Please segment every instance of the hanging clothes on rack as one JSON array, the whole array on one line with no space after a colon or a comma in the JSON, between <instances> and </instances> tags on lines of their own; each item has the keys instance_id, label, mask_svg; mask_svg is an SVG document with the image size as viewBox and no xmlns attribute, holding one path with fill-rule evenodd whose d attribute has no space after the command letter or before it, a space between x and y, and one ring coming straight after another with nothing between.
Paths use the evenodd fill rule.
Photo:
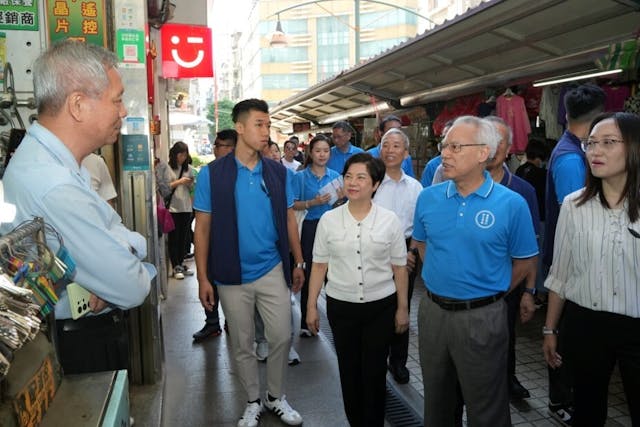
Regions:
<instances>
[{"instance_id":1,"label":"hanging clothes on rack","mask_svg":"<svg viewBox=\"0 0 640 427\"><path fill-rule=\"evenodd\" d=\"M528 141L528 136L531 132L531 128L526 109L524 99L520 96L513 93L510 88L505 93L498 97L496 107L496 114L504 120L509 125L513 132L513 143L510 149L510 153L521 153L525 151Z\"/></svg>"},{"instance_id":2,"label":"hanging clothes on rack","mask_svg":"<svg viewBox=\"0 0 640 427\"><path fill-rule=\"evenodd\" d=\"M559 139L563 132L563 127L559 124L557 119L558 115L558 108L561 89L559 86L552 85L550 86L545 86L543 90L540 105L540 118L544 121L546 138L557 140Z\"/></svg>"}]
</instances>

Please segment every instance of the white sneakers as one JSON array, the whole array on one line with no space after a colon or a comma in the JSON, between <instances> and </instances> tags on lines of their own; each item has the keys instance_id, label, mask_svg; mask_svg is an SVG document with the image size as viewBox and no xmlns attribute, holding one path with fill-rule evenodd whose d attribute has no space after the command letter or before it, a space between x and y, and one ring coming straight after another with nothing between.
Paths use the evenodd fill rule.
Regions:
<instances>
[{"instance_id":1,"label":"white sneakers","mask_svg":"<svg viewBox=\"0 0 640 427\"><path fill-rule=\"evenodd\" d=\"M288 365L290 366L294 366L299 364L300 362L300 358L297 352L294 348L292 344L289 350L288 361Z\"/></svg>"},{"instance_id":2,"label":"white sneakers","mask_svg":"<svg viewBox=\"0 0 640 427\"><path fill-rule=\"evenodd\" d=\"M257 427L263 408L261 401L256 403L248 403L242 416L238 422L236 427Z\"/></svg>"},{"instance_id":3,"label":"white sneakers","mask_svg":"<svg viewBox=\"0 0 640 427\"><path fill-rule=\"evenodd\" d=\"M275 414L280 417L281 421L288 425L294 426L298 426L302 424L303 420L299 413L290 407L284 395L281 397L272 401L269 401L269 395L267 391L264 401L264 406Z\"/></svg>"},{"instance_id":4,"label":"white sneakers","mask_svg":"<svg viewBox=\"0 0 640 427\"><path fill-rule=\"evenodd\" d=\"M183 280L185 277L184 270L182 266L176 266L173 271L173 277L178 280Z\"/></svg>"}]
</instances>

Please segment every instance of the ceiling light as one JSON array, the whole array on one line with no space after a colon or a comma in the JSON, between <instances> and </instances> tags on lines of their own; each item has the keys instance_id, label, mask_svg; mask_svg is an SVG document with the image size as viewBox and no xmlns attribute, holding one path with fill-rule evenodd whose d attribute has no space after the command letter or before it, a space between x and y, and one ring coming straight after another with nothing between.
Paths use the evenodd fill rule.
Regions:
<instances>
[{"instance_id":1,"label":"ceiling light","mask_svg":"<svg viewBox=\"0 0 640 427\"><path fill-rule=\"evenodd\" d=\"M534 87L539 87L543 86L550 85L572 81L579 80L587 79L597 77L614 74L621 73L624 69L615 69L615 70L592 72L585 74L571 75L563 76L559 76L550 80L545 80L532 83Z\"/></svg>"},{"instance_id":2,"label":"ceiling light","mask_svg":"<svg viewBox=\"0 0 640 427\"><path fill-rule=\"evenodd\" d=\"M282 48L287 47L288 43L287 38L282 29L281 21L280 20L279 15L277 15L277 23L275 32L272 35L270 42L270 47L277 48Z\"/></svg>"}]
</instances>

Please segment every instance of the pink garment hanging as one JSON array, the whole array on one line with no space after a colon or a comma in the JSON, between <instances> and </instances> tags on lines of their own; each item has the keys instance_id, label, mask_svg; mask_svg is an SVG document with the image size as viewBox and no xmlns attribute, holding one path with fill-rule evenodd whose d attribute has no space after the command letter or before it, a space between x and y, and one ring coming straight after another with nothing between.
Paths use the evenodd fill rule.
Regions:
<instances>
[{"instance_id":1,"label":"pink garment hanging","mask_svg":"<svg viewBox=\"0 0 640 427\"><path fill-rule=\"evenodd\" d=\"M521 96L515 95L509 97L502 95L497 98L496 114L504 120L511 127L513 134L513 143L509 153L521 153L525 151L528 141L528 135L532 132L525 105L524 100Z\"/></svg>"}]
</instances>

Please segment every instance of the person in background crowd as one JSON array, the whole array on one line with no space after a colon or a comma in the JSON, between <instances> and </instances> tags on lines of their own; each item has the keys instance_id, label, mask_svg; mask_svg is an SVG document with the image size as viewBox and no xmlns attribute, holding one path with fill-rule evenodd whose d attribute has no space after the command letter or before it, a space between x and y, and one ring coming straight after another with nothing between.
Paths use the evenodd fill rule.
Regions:
<instances>
[{"instance_id":1,"label":"person in background crowd","mask_svg":"<svg viewBox=\"0 0 640 427\"><path fill-rule=\"evenodd\" d=\"M206 319L204 327L192 335L195 343L201 342L210 337L215 337L221 334L219 314L219 297L214 283L212 283L214 290L214 303L211 310L204 309ZM237 140L237 132L233 129L225 129L220 131L216 134L216 138L214 142L214 153L215 159L219 159L234 151Z\"/></svg>"},{"instance_id":2,"label":"person in background crowd","mask_svg":"<svg viewBox=\"0 0 640 427\"><path fill-rule=\"evenodd\" d=\"M449 181L423 189L417 200L411 248L416 248L424 262L421 274L427 289L418 314L420 360L425 391L424 420L427 426L452 426L456 417L456 385L459 380L467 409L467 419L470 425L505 427L511 425L507 379L508 326L507 307L502 298L505 293L526 279L527 288L534 288L538 249L529 208L521 196L495 183L484 167L494 155L501 137L490 121L470 116L457 118L440 146L444 176ZM533 314L529 305L523 305L520 316L527 318Z\"/></svg>"},{"instance_id":3,"label":"person in background crowd","mask_svg":"<svg viewBox=\"0 0 640 427\"><path fill-rule=\"evenodd\" d=\"M417 199L422 189L421 183L406 174L402 168L403 162L408 153L409 140L402 130L395 128L391 128L382 136L381 143L380 157L385 166L385 176L377 190L373 201L378 205L394 212L400 221L407 248L410 242L413 229L413 216ZM394 334L389 348L389 359L388 368L396 382L400 384L409 383L410 375L406 365L408 357L409 333L408 329L401 334ZM408 307L410 308L417 268L413 265L408 274Z\"/></svg>"},{"instance_id":4,"label":"person in background crowd","mask_svg":"<svg viewBox=\"0 0 640 427\"><path fill-rule=\"evenodd\" d=\"M548 160L549 154L545 144L541 141L533 139L529 141L526 150L526 162L517 168L515 175L530 183L535 189L537 198L540 220L544 222L545 216L545 199L546 177L547 172L543 165Z\"/></svg>"},{"instance_id":5,"label":"person in background crowd","mask_svg":"<svg viewBox=\"0 0 640 427\"><path fill-rule=\"evenodd\" d=\"M545 225L543 245L543 268L548 269L552 262L554 250L555 230L561 204L566 196L584 186L587 173L586 157L580 146L582 140L588 136L591 123L596 116L604 110L605 94L599 87L591 84L586 84L573 89L567 92L564 99L566 111L567 127L551 154L548 167L545 198ZM565 425L571 426L572 414L572 399L571 385L568 376L569 368L564 364L555 368L549 366L549 399L548 410L553 417ZM557 343L562 354L563 350L561 336ZM562 320L557 326L562 330Z\"/></svg>"},{"instance_id":6,"label":"person in background crowd","mask_svg":"<svg viewBox=\"0 0 640 427\"><path fill-rule=\"evenodd\" d=\"M297 148L297 144L294 142L289 140L284 143L284 156L281 160L281 163L288 169L295 172L300 167L301 163L294 159L295 154L298 152Z\"/></svg>"},{"instance_id":7,"label":"person in background crowd","mask_svg":"<svg viewBox=\"0 0 640 427\"><path fill-rule=\"evenodd\" d=\"M381 137L389 130L393 128L399 129L403 126L401 120L397 116L389 115L384 118L379 125L376 134L376 139L378 140L379 144L374 147L367 150L368 153L375 157L381 158ZM408 150L402 164L402 169L406 175L413 178L415 176L413 170L413 162Z\"/></svg>"},{"instance_id":8,"label":"person in background crowd","mask_svg":"<svg viewBox=\"0 0 640 427\"><path fill-rule=\"evenodd\" d=\"M340 174L326 166L328 160L330 156L330 149L329 138L319 133L309 142L309 151L304 168L296 177L296 185L294 209L298 211L307 210L302 226L301 243L303 258L307 263L305 271L305 283L302 288L300 301L301 315L300 337L312 337L311 333L307 328L306 319L308 295L308 281L310 276L312 255L317 226L321 216L332 208L329 204L331 196L330 192L320 193L320 189L339 178ZM343 197L342 191L338 197Z\"/></svg>"},{"instance_id":9,"label":"person in background crowd","mask_svg":"<svg viewBox=\"0 0 640 427\"><path fill-rule=\"evenodd\" d=\"M304 153L297 147L302 147L302 146L298 137L294 135L293 135L288 139L291 141L295 143L297 148L295 154L294 159L300 163L301 164L305 163L304 162Z\"/></svg>"},{"instance_id":10,"label":"person in background crowd","mask_svg":"<svg viewBox=\"0 0 640 427\"><path fill-rule=\"evenodd\" d=\"M190 192L194 185L194 171L189 161L190 157L187 144L179 140L171 148L169 152L169 168L171 193L168 198L169 202L168 208L173 218L175 225L175 229L169 233L168 239L169 255L173 270L173 278L180 280L184 279L185 275L192 276L193 272L184 265L184 258L186 254L186 241L192 213L192 201Z\"/></svg>"},{"instance_id":11,"label":"person in background crowd","mask_svg":"<svg viewBox=\"0 0 640 427\"><path fill-rule=\"evenodd\" d=\"M545 284L549 291L549 302L545 325L543 329L544 339L543 349L546 361L552 367L556 368L567 362L571 367L572 382L574 389L574 407L573 426L605 426L610 378L615 365L618 365L632 425L640 425L640 302L639 298L640 268L640 116L628 113L606 113L595 118L588 138L583 144L590 169L585 187L566 196L562 204L555 234L553 262ZM558 327L562 309L564 349L558 349Z\"/></svg>"},{"instance_id":12,"label":"person in background crowd","mask_svg":"<svg viewBox=\"0 0 640 427\"><path fill-rule=\"evenodd\" d=\"M217 284L217 291L229 322L229 336L237 373L248 400L237 427L257 427L263 406L278 415L287 425L302 425L302 417L287 402L284 392L287 359L286 354L290 344L291 328L290 283L294 292L299 291L304 279L304 268L293 205L293 190L290 176L282 165L259 155L269 141L270 121L267 102L256 99L247 99L236 104L231 113L239 137L233 155L228 155L202 169L196 190L195 257L198 275L200 301L205 309L211 310L215 303L213 283ZM253 348L255 330L254 317L256 307L264 321L269 347L269 357L267 361L267 389L264 400L260 399L258 367ZM289 250L294 254L295 266L292 274L289 264Z\"/></svg>"},{"instance_id":13,"label":"person in background crowd","mask_svg":"<svg viewBox=\"0 0 640 427\"><path fill-rule=\"evenodd\" d=\"M488 116L484 118L492 123L501 137L494 156L487 164L486 168L494 181L521 195L527 203L534 231L538 237L540 228L539 211L535 190L532 186L521 178L512 174L505 163L513 141L513 134L510 127L502 118L495 116ZM519 381L515 374L515 343L516 339L515 326L521 304L528 304L527 312L533 314L535 310L535 302L536 288L527 289L525 281L518 284L504 297L508 307L508 322L509 334L508 363L507 367L509 394L511 399L517 400L531 397L530 393ZM523 322L530 320L530 318L525 318Z\"/></svg>"},{"instance_id":14,"label":"person in background crowd","mask_svg":"<svg viewBox=\"0 0 640 427\"><path fill-rule=\"evenodd\" d=\"M332 128L332 138L334 145L331 149L331 155L327 164L327 167L341 173L343 172L346 160L354 154L364 152L362 149L351 144L351 138L355 135L355 131L349 123L345 121L339 121L334 124Z\"/></svg>"},{"instance_id":15,"label":"person in background crowd","mask_svg":"<svg viewBox=\"0 0 640 427\"><path fill-rule=\"evenodd\" d=\"M124 87L118 71L116 55L94 44L67 39L52 45L39 56L33 65L34 86L38 120L31 125L8 165L3 178L5 201L16 206L17 212L13 222L2 224L0 234L5 234L24 221L40 217L64 239L64 247L77 265L71 279L91 293L89 300L90 313L76 320L72 319L70 302L65 283L55 287L59 300L55 306L55 327L57 331L57 354L65 375L126 369L129 365L129 341L128 318L124 310L141 305L149 293L151 280L156 274L155 266L140 261L146 257L147 243L143 236L126 228L118 215L91 187L89 172L81 164L83 158L106 144L114 144L118 139L123 119L127 114L123 100ZM55 237L48 236L47 245L54 253L58 252L60 243Z\"/></svg>"},{"instance_id":16,"label":"person in background crowd","mask_svg":"<svg viewBox=\"0 0 640 427\"><path fill-rule=\"evenodd\" d=\"M270 139L266 147L263 151L262 153L264 157L270 158L275 161L281 163L281 154L280 149L277 143L271 140Z\"/></svg>"},{"instance_id":17,"label":"person in background crowd","mask_svg":"<svg viewBox=\"0 0 640 427\"><path fill-rule=\"evenodd\" d=\"M114 199L118 196L114 186L109 170L103 158L97 154L91 153L82 160L81 165L87 169L91 176L91 188L99 194L101 198L109 203L113 207L115 207Z\"/></svg>"},{"instance_id":18,"label":"person in background crowd","mask_svg":"<svg viewBox=\"0 0 640 427\"><path fill-rule=\"evenodd\" d=\"M307 327L314 334L318 334L319 322L317 300L326 275L327 315L334 339L339 368L344 407L351 427L375 427L384 425L386 382L386 361L390 342L394 331L399 334L407 331L409 323L407 293L406 248L402 226L394 213L373 203L372 198L383 179L385 169L382 161L366 153L358 153L348 159L344 167L344 184L348 202L324 214L318 224L314 245L307 314Z\"/></svg>"},{"instance_id":19,"label":"person in background crowd","mask_svg":"<svg viewBox=\"0 0 640 427\"><path fill-rule=\"evenodd\" d=\"M434 180L435 175L438 168L441 164L442 160L440 153L428 162L423 171L421 178L421 183L424 188L431 186ZM445 138L448 131L451 127L453 123L453 120L450 120L445 123L442 134L442 141Z\"/></svg>"}]
</instances>

